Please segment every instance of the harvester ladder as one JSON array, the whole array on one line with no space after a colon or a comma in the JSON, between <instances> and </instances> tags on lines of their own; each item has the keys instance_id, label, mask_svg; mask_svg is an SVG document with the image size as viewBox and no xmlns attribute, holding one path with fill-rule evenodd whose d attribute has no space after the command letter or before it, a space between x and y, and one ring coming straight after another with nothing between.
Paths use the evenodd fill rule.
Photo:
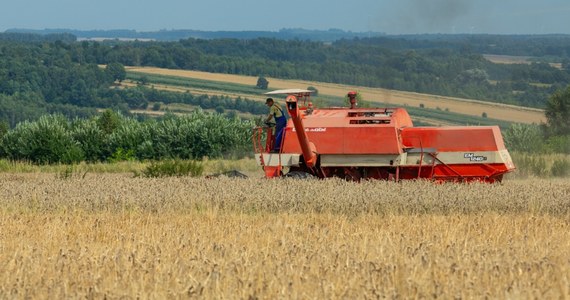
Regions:
<instances>
[{"instance_id":1,"label":"harvester ladder","mask_svg":"<svg viewBox=\"0 0 570 300\"><path fill-rule=\"evenodd\" d=\"M274 140L273 128L269 127L255 127L254 130L252 141L253 142L254 152L259 155L261 167L265 167L267 166L264 158L264 154L271 153L271 151L275 142ZM282 173L282 152L284 141L284 135L281 140L280 148L278 153L274 153L278 155L278 163L277 167ZM266 138L265 145L263 145L263 136L264 130L266 134ZM286 128L284 128L284 134L285 132Z\"/></svg>"},{"instance_id":2,"label":"harvester ladder","mask_svg":"<svg viewBox=\"0 0 570 300\"><path fill-rule=\"evenodd\" d=\"M265 162L264 159L263 154L267 152L267 140L265 147L262 143L264 127L256 127L255 129L254 127L253 142L254 152L260 155L260 161L262 166L265 166ZM268 134L267 139L271 138Z\"/></svg>"},{"instance_id":3,"label":"harvester ladder","mask_svg":"<svg viewBox=\"0 0 570 300\"><path fill-rule=\"evenodd\" d=\"M416 138L418 139L420 146L420 155L418 171L416 179L420 179L421 175L421 171L423 166L424 154L426 153L435 158L432 160L430 176L430 178L433 178L433 176L435 169L435 162L436 160L437 152L428 152L424 151L424 149L421 138L417 137ZM432 148L427 148L430 149Z\"/></svg>"}]
</instances>

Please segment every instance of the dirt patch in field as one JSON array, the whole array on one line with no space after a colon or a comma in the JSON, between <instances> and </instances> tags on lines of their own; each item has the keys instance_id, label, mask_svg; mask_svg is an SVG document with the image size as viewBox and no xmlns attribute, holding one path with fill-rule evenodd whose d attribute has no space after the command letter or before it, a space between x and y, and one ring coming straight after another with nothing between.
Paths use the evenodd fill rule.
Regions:
<instances>
[{"instance_id":1,"label":"dirt patch in field","mask_svg":"<svg viewBox=\"0 0 570 300\"><path fill-rule=\"evenodd\" d=\"M263 95L255 95L240 93L236 93L221 91L215 91L207 89L191 88L179 87L170 85L158 84L149 84L148 86L158 90L177 92L181 92L182 93L187 92L195 94L199 94L211 96L219 96L238 97L247 98L253 100L264 101L267 97ZM139 85L133 81L126 80L121 83L121 86L128 87L133 87Z\"/></svg>"},{"instance_id":2,"label":"dirt patch in field","mask_svg":"<svg viewBox=\"0 0 570 300\"><path fill-rule=\"evenodd\" d=\"M439 109L447 109L451 112L482 117L483 112L490 118L514 122L527 123L542 123L546 121L543 110L510 105L458 98L383 89L317 82L298 80L285 80L267 77L271 89L302 88L313 86L318 89L320 94L342 97L349 91L355 90L362 94L362 99L375 103L383 103L416 107L422 105L426 108ZM213 73L196 71L164 69L151 67L127 67L127 70L145 73L172 76L184 77L215 81L250 85L255 86L258 77L252 76ZM260 95L259 100L265 98ZM219 95L224 93L214 93ZM251 98L251 94L246 97Z\"/></svg>"},{"instance_id":3,"label":"dirt patch in field","mask_svg":"<svg viewBox=\"0 0 570 300\"><path fill-rule=\"evenodd\" d=\"M531 64L535 58L536 57L526 56L518 56L502 55L498 55L487 54L483 55L483 57L488 60L496 64ZM558 69L563 69L562 67L562 63L547 63L551 66Z\"/></svg>"},{"instance_id":4,"label":"dirt patch in field","mask_svg":"<svg viewBox=\"0 0 570 300\"><path fill-rule=\"evenodd\" d=\"M531 58L533 57L527 56L520 56L502 55L486 54L482 56L488 60L494 63L499 64L530 64L531 62Z\"/></svg>"}]
</instances>

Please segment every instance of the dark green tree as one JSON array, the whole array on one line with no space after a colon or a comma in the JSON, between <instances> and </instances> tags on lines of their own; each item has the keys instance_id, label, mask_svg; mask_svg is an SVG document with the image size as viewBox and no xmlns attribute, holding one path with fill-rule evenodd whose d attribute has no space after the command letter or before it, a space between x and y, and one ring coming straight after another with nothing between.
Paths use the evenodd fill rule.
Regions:
<instances>
[{"instance_id":1,"label":"dark green tree","mask_svg":"<svg viewBox=\"0 0 570 300\"><path fill-rule=\"evenodd\" d=\"M259 76L256 84L257 88L266 90L267 89L268 89L269 82L268 81L264 76Z\"/></svg>"},{"instance_id":2,"label":"dark green tree","mask_svg":"<svg viewBox=\"0 0 570 300\"><path fill-rule=\"evenodd\" d=\"M121 121L121 119L119 115L113 111L109 109L107 109L98 117L97 121L96 121L99 128L106 134L110 134L120 125Z\"/></svg>"},{"instance_id":3,"label":"dark green tree","mask_svg":"<svg viewBox=\"0 0 570 300\"><path fill-rule=\"evenodd\" d=\"M307 90L313 91L312 92L312 96L318 96L318 92L319 93L317 88L313 86L309 86L308 88L307 86Z\"/></svg>"},{"instance_id":4,"label":"dark green tree","mask_svg":"<svg viewBox=\"0 0 570 300\"><path fill-rule=\"evenodd\" d=\"M7 133L10 128L8 123L5 121L0 121L0 140L1 140L3 136Z\"/></svg>"},{"instance_id":5,"label":"dark green tree","mask_svg":"<svg viewBox=\"0 0 570 300\"><path fill-rule=\"evenodd\" d=\"M106 67L105 71L113 80L121 82L126 78L126 71L122 63L109 63Z\"/></svg>"},{"instance_id":6,"label":"dark green tree","mask_svg":"<svg viewBox=\"0 0 570 300\"><path fill-rule=\"evenodd\" d=\"M548 100L546 104L545 113L547 120L547 124L548 134L553 135L570 135L570 85L565 89L556 91Z\"/></svg>"}]
</instances>

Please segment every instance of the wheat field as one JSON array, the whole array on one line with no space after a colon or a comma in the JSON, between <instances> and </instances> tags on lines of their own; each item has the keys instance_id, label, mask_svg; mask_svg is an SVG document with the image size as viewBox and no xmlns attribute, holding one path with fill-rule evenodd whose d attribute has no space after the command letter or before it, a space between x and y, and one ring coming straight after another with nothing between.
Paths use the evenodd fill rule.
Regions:
<instances>
[{"instance_id":1,"label":"wheat field","mask_svg":"<svg viewBox=\"0 0 570 300\"><path fill-rule=\"evenodd\" d=\"M338 180L298 180L172 178L135 178L127 174L85 174L63 179L48 173L1 173L0 182L0 298L193 298L314 298L333 299L344 298L570 298L570 180L510 180L500 184L436 184L424 181L399 183L378 181L355 183Z\"/></svg>"}]
</instances>

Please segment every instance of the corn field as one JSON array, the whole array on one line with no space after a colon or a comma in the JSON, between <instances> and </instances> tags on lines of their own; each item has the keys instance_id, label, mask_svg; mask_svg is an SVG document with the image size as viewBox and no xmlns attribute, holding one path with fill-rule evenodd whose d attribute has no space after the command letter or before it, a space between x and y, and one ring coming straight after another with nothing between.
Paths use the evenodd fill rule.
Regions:
<instances>
[{"instance_id":1,"label":"corn field","mask_svg":"<svg viewBox=\"0 0 570 300\"><path fill-rule=\"evenodd\" d=\"M570 296L570 180L508 180L501 184L437 184L423 181L398 183L377 181L355 183L338 180L277 180L217 178L136 178L123 174L85 174L62 179L48 173L2 173L0 179L0 298L263 298L500 298L566 298Z\"/></svg>"}]
</instances>

